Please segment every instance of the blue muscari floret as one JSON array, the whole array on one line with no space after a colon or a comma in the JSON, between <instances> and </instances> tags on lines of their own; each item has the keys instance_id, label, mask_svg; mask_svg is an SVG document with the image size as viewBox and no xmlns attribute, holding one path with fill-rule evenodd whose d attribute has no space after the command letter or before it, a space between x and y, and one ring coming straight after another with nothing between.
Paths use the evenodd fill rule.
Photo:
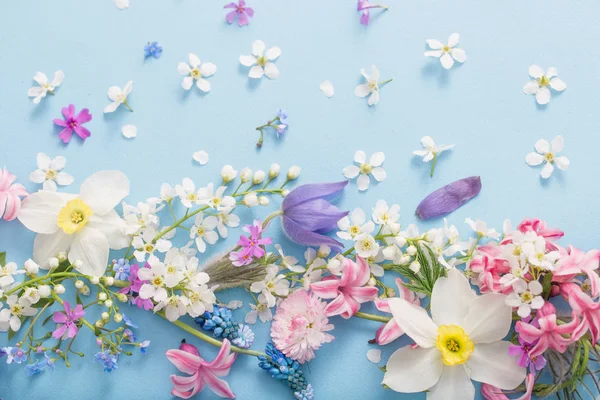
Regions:
<instances>
[{"instance_id":1,"label":"blue muscari floret","mask_svg":"<svg viewBox=\"0 0 600 400\"><path fill-rule=\"evenodd\" d=\"M311 386L307 382L300 365L297 361L286 356L274 347L273 343L268 343L265 350L267 357L263 356L259 356L259 367L269 372L273 378L285 381L293 391L297 399L304 400L312 400L314 397Z\"/></svg>"},{"instance_id":2,"label":"blue muscari floret","mask_svg":"<svg viewBox=\"0 0 600 400\"><path fill-rule=\"evenodd\" d=\"M250 348L254 342L255 336L251 328L247 325L243 324L239 324L238 334L237 338L232 340L232 344L239 347L246 348Z\"/></svg>"},{"instance_id":3,"label":"blue muscari floret","mask_svg":"<svg viewBox=\"0 0 600 400\"><path fill-rule=\"evenodd\" d=\"M201 326L204 331L213 331L214 336L217 337L227 338L232 342L239 337L239 325L233 316L232 312L228 308L215 306L212 312L206 312L201 316L195 318L195 322Z\"/></svg>"}]
</instances>

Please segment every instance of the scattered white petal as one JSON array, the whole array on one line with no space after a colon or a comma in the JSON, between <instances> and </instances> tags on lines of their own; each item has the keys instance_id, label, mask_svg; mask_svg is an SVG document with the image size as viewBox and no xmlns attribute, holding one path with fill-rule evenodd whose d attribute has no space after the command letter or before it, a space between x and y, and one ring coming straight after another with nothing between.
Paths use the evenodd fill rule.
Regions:
<instances>
[{"instance_id":1,"label":"scattered white petal","mask_svg":"<svg viewBox=\"0 0 600 400\"><path fill-rule=\"evenodd\" d=\"M130 3L129 0L115 0L115 4L117 7L117 8L121 10L129 8Z\"/></svg>"},{"instance_id":2,"label":"scattered white petal","mask_svg":"<svg viewBox=\"0 0 600 400\"><path fill-rule=\"evenodd\" d=\"M207 164L209 160L209 156L207 152L205 151L198 151L193 154L193 159L201 165L205 165Z\"/></svg>"},{"instance_id":3,"label":"scattered white petal","mask_svg":"<svg viewBox=\"0 0 600 400\"><path fill-rule=\"evenodd\" d=\"M381 360L381 350L379 349L370 349L367 353L367 359L371 362L375 364L378 364Z\"/></svg>"},{"instance_id":4,"label":"scattered white petal","mask_svg":"<svg viewBox=\"0 0 600 400\"><path fill-rule=\"evenodd\" d=\"M332 84L329 80L324 80L320 85L320 90L324 93L326 97L331 98L334 94L334 88Z\"/></svg>"},{"instance_id":5,"label":"scattered white petal","mask_svg":"<svg viewBox=\"0 0 600 400\"><path fill-rule=\"evenodd\" d=\"M137 129L136 125L128 124L123 126L121 131L123 136L128 139L135 138L137 135Z\"/></svg>"}]
</instances>

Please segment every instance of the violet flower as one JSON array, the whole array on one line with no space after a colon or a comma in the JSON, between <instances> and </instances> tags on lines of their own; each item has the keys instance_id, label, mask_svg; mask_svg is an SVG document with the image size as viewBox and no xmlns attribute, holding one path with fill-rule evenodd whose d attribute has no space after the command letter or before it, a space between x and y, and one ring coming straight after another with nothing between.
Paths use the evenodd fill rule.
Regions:
<instances>
[{"instance_id":1,"label":"violet flower","mask_svg":"<svg viewBox=\"0 0 600 400\"><path fill-rule=\"evenodd\" d=\"M525 368L529 368L532 373L536 373L536 371L541 371L545 367L546 363L546 359L541 355L534 357L530 357L531 351L537 343L537 341L532 343L527 342L523 338L519 336L519 341L520 345L510 345L508 351L509 355L519 357L518 362L520 366Z\"/></svg>"},{"instance_id":2,"label":"violet flower","mask_svg":"<svg viewBox=\"0 0 600 400\"><path fill-rule=\"evenodd\" d=\"M418 206L416 210L416 214L421 220L425 220L442 216L450 213L457 209L479 193L482 187L480 177L474 176L453 182L433 192L424 199Z\"/></svg>"},{"instance_id":3,"label":"violet flower","mask_svg":"<svg viewBox=\"0 0 600 400\"><path fill-rule=\"evenodd\" d=\"M282 205L282 223L284 231L290 240L305 246L315 246L326 245L339 248L344 247L341 243L325 235L326 232L337 229L337 222L349 213L346 211L342 211L330 203L331 199L342 192L349 181L343 181L335 183L315 184L302 185L292 190L285 198Z\"/></svg>"},{"instance_id":4,"label":"violet flower","mask_svg":"<svg viewBox=\"0 0 600 400\"><path fill-rule=\"evenodd\" d=\"M272 243L272 238L262 238L262 234L264 230L261 221L255 219L253 225L247 225L242 229L250 234L250 236L245 236L241 235L237 244L242 247L239 251L230 253L230 259L234 266L241 266L250 264L253 260L265 256L265 251L262 246Z\"/></svg>"},{"instance_id":5,"label":"violet flower","mask_svg":"<svg viewBox=\"0 0 600 400\"><path fill-rule=\"evenodd\" d=\"M386 10L390 7L386 6L388 5L370 4L369 0L358 0L357 11L362 11L360 22L363 25L368 26L370 21L370 10L376 8L380 8Z\"/></svg>"},{"instance_id":6,"label":"violet flower","mask_svg":"<svg viewBox=\"0 0 600 400\"><path fill-rule=\"evenodd\" d=\"M151 299L142 299L138 295L142 285L148 282L142 280L138 277L138 273L140 268L149 268L149 265L147 263L144 267L140 267L137 263L130 266L130 274L128 279L131 284L119 290L119 293L125 294L130 296L130 301L138 307L147 310L153 309L154 305Z\"/></svg>"},{"instance_id":7,"label":"violet flower","mask_svg":"<svg viewBox=\"0 0 600 400\"><path fill-rule=\"evenodd\" d=\"M62 113L64 117L64 120L58 119L53 120L54 124L64 127L64 129L60 132L59 137L65 143L69 142L74 131L76 134L84 140L91 136L90 131L81 125L92 120L92 116L87 108L82 109L76 117L75 114L75 106L72 104L67 107L62 107Z\"/></svg>"},{"instance_id":8,"label":"violet flower","mask_svg":"<svg viewBox=\"0 0 600 400\"><path fill-rule=\"evenodd\" d=\"M243 0L239 0L237 4L233 2L228 4L223 7L226 9L235 9L226 15L226 20L230 25L234 22L237 16L239 26L245 26L249 24L249 20L254 14L253 8L246 6L246 2Z\"/></svg>"},{"instance_id":9,"label":"violet flower","mask_svg":"<svg viewBox=\"0 0 600 400\"><path fill-rule=\"evenodd\" d=\"M72 310L68 301L64 301L64 306L65 312L55 312L52 319L58 325L52 334L53 338L58 339L64 336L67 338L72 338L76 336L78 329L76 323L85 313L81 304L76 305L75 309Z\"/></svg>"}]
</instances>

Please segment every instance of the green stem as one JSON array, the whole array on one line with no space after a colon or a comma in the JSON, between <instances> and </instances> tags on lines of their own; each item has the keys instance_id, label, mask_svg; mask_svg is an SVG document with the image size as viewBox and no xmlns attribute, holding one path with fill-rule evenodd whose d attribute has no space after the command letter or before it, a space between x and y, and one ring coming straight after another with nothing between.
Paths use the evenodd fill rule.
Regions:
<instances>
[{"instance_id":1,"label":"green stem","mask_svg":"<svg viewBox=\"0 0 600 400\"><path fill-rule=\"evenodd\" d=\"M14 293L15 293L21 289L29 286L34 283L46 280L50 278L67 277L83 277L87 279L87 276L82 274L69 272L61 272L59 273L52 273L30 280L24 282L12 289L3 294L6 296L9 296Z\"/></svg>"},{"instance_id":2,"label":"green stem","mask_svg":"<svg viewBox=\"0 0 600 400\"><path fill-rule=\"evenodd\" d=\"M263 127L259 127L255 128L260 132L260 137L256 145L258 148L262 148L262 147L264 140L264 131Z\"/></svg>"},{"instance_id":3,"label":"green stem","mask_svg":"<svg viewBox=\"0 0 600 400\"><path fill-rule=\"evenodd\" d=\"M382 86L392 81L393 79L391 78L389 79L388 79L384 81L378 83L378 86Z\"/></svg>"},{"instance_id":4,"label":"green stem","mask_svg":"<svg viewBox=\"0 0 600 400\"><path fill-rule=\"evenodd\" d=\"M51 304L52 303L47 303L44 306L38 313L34 318L31 323L24 335L23 338L24 339L27 337L32 330L35 324L41 315Z\"/></svg>"},{"instance_id":5,"label":"green stem","mask_svg":"<svg viewBox=\"0 0 600 400\"><path fill-rule=\"evenodd\" d=\"M432 164L430 173L430 177L433 177L435 169L437 162L437 154L434 154Z\"/></svg>"},{"instance_id":6,"label":"green stem","mask_svg":"<svg viewBox=\"0 0 600 400\"><path fill-rule=\"evenodd\" d=\"M361 312L357 312L352 316L356 317L369 320L385 323L389 322L391 319L391 317L382 316L378 315Z\"/></svg>"},{"instance_id":7,"label":"green stem","mask_svg":"<svg viewBox=\"0 0 600 400\"><path fill-rule=\"evenodd\" d=\"M133 111L133 110L128 103L127 99L126 101L125 99L123 103L132 113Z\"/></svg>"},{"instance_id":8,"label":"green stem","mask_svg":"<svg viewBox=\"0 0 600 400\"><path fill-rule=\"evenodd\" d=\"M275 218L283 214L283 211L279 210L269 214L263 221L263 225L262 223L263 229L266 229L269 223Z\"/></svg>"}]
</instances>

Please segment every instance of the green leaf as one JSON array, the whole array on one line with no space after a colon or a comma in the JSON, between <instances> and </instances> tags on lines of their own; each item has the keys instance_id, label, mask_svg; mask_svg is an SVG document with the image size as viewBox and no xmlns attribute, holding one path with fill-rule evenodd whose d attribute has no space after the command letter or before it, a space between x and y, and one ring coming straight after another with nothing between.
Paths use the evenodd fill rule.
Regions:
<instances>
[{"instance_id":1,"label":"green leaf","mask_svg":"<svg viewBox=\"0 0 600 400\"><path fill-rule=\"evenodd\" d=\"M6 252L0 252L0 266L4 266L6 263Z\"/></svg>"},{"instance_id":2,"label":"green leaf","mask_svg":"<svg viewBox=\"0 0 600 400\"><path fill-rule=\"evenodd\" d=\"M548 300L549 299L552 286L552 282L553 274L549 271L544 277L542 281L543 295L544 299Z\"/></svg>"},{"instance_id":3,"label":"green leaf","mask_svg":"<svg viewBox=\"0 0 600 400\"><path fill-rule=\"evenodd\" d=\"M39 309L42 308L48 304L50 304L54 303L54 299L50 298L41 298L38 302L33 305L32 306Z\"/></svg>"}]
</instances>

